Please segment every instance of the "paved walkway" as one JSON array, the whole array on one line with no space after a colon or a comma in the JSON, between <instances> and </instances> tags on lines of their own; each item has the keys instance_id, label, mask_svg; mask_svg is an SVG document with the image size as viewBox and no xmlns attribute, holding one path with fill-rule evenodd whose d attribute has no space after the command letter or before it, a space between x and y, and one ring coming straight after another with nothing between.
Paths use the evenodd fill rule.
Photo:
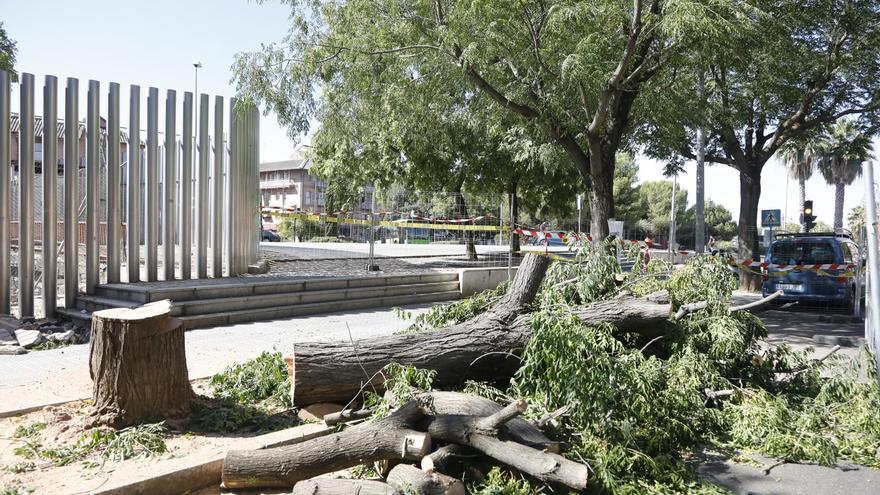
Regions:
<instances>
[{"instance_id":1,"label":"paved walkway","mask_svg":"<svg viewBox=\"0 0 880 495\"><path fill-rule=\"evenodd\" d=\"M349 341L349 328L354 339L361 339L377 335L390 334L409 325L387 308L371 310L300 317L284 320L259 322L190 331L186 333L187 358L190 379L202 378L217 373L230 364L252 358L264 351L275 349L289 355L297 342L312 341ZM38 351L18 356L0 356L0 416L11 411L48 404L85 398L91 395L91 382L88 369L88 344L43 351ZM404 307L413 317L428 310L431 304Z\"/></svg>"}]
</instances>

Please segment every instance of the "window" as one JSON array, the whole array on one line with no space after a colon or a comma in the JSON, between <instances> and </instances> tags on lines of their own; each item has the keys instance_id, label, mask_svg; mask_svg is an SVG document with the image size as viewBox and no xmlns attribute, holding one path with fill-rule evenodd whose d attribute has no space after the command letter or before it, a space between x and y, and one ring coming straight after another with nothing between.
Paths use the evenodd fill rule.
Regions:
<instances>
[{"instance_id":1,"label":"window","mask_svg":"<svg viewBox=\"0 0 880 495\"><path fill-rule=\"evenodd\" d=\"M322 192L318 192L317 195L317 202L319 205L323 205L324 203L324 193Z\"/></svg>"},{"instance_id":2,"label":"window","mask_svg":"<svg viewBox=\"0 0 880 495\"><path fill-rule=\"evenodd\" d=\"M306 191L305 200L306 206L311 206L312 202L312 196L311 191Z\"/></svg>"},{"instance_id":3,"label":"window","mask_svg":"<svg viewBox=\"0 0 880 495\"><path fill-rule=\"evenodd\" d=\"M832 243L827 241L785 241L778 242L773 246L771 256L771 263L784 264L829 264L835 262L835 256Z\"/></svg>"},{"instance_id":4,"label":"window","mask_svg":"<svg viewBox=\"0 0 880 495\"><path fill-rule=\"evenodd\" d=\"M853 253L856 252L853 245L849 245L851 244L844 242L840 244L843 252L844 263L850 264L854 263L854 257Z\"/></svg>"}]
</instances>

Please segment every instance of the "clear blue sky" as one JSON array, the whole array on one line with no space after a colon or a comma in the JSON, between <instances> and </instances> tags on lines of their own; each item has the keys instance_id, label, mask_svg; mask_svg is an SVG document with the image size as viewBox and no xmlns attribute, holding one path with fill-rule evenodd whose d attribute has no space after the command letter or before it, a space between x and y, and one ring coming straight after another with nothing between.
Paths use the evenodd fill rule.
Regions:
<instances>
[{"instance_id":1,"label":"clear blue sky","mask_svg":"<svg viewBox=\"0 0 880 495\"><path fill-rule=\"evenodd\" d=\"M140 83L145 96L147 86L191 91L194 86L192 62L201 61L204 66L199 72L199 92L229 96L235 93L228 80L234 53L259 49L261 43L279 42L287 31L288 7L272 1L261 4L245 0L152 0L144 2L125 0L0 0L0 17L12 38L18 41L19 53L18 70L36 74L39 81L44 74L78 77L83 91L89 79L123 84L123 95L127 94L127 84ZM799 212L796 182L787 180L783 166L774 160L766 166L762 182L761 208L786 210L789 220L796 220ZM716 165L707 168L707 197L726 206L737 216L739 208L739 189L737 173L728 166ZM274 116L270 115L261 121L261 159L267 161L283 159L290 155L293 145L276 123ZM807 192L821 221L832 224L834 197L833 189L817 173L808 183ZM846 211L863 201L863 183L859 180L846 190ZM660 165L641 159L640 180L662 179ZM679 180L687 190L693 204L695 185L692 162Z\"/></svg>"}]
</instances>

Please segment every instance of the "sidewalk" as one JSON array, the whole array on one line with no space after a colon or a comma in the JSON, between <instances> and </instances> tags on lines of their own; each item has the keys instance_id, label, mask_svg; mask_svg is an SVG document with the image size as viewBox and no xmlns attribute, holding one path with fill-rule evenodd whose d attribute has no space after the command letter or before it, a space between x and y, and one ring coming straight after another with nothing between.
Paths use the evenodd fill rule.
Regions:
<instances>
[{"instance_id":1,"label":"sidewalk","mask_svg":"<svg viewBox=\"0 0 880 495\"><path fill-rule=\"evenodd\" d=\"M407 326L408 322L399 318L388 308L311 316L275 321L267 321L189 331L185 335L190 379L204 378L221 371L230 364L255 357L264 351L277 350L289 355L297 342L314 341L346 341L350 338L347 323L354 340L392 333ZM0 417L7 416L10 412L55 403L87 398L91 395L91 381L88 368L89 344L84 344L14 356L0 356ZM430 308L430 304L404 307L414 317Z\"/></svg>"}]
</instances>

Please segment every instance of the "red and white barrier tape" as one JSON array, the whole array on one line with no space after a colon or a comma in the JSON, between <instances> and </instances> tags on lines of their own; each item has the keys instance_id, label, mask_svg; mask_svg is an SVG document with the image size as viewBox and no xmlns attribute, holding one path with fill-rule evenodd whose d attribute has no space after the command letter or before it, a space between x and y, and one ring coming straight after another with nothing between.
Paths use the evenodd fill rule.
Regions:
<instances>
[{"instance_id":1,"label":"red and white barrier tape","mask_svg":"<svg viewBox=\"0 0 880 495\"><path fill-rule=\"evenodd\" d=\"M857 266L854 264L840 264L836 263L824 264L813 264L797 263L793 264L775 263L769 263L757 261L749 259L738 260L734 263L739 266L750 267L759 267L763 269L773 268L784 269L836 270L840 269L845 270L851 270Z\"/></svg>"}]
</instances>

